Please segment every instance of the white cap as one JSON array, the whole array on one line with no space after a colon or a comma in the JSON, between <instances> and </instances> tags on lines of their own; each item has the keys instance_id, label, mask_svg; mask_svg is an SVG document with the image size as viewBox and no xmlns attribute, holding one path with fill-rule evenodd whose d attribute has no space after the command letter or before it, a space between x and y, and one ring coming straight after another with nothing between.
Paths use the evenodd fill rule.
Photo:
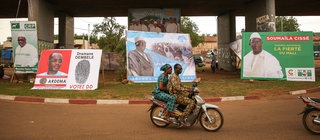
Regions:
<instances>
[{"instance_id":1,"label":"white cap","mask_svg":"<svg viewBox=\"0 0 320 140\"><path fill-rule=\"evenodd\" d=\"M141 36L137 36L135 39L135 42L142 40L143 40L145 39Z\"/></svg>"},{"instance_id":2,"label":"white cap","mask_svg":"<svg viewBox=\"0 0 320 140\"><path fill-rule=\"evenodd\" d=\"M254 38L258 38L261 39L261 37L258 32L255 32L251 34L250 39L250 40Z\"/></svg>"}]
</instances>

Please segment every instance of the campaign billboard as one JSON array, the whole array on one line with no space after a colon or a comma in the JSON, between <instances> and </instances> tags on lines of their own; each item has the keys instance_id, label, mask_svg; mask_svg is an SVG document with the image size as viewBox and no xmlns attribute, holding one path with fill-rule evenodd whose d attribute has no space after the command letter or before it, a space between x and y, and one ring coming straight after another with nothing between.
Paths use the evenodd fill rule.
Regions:
<instances>
[{"instance_id":1,"label":"campaign billboard","mask_svg":"<svg viewBox=\"0 0 320 140\"><path fill-rule=\"evenodd\" d=\"M39 57L38 52L37 28L36 22L34 21L11 21L12 42L13 44L13 51L14 69L15 73L36 73L37 71Z\"/></svg>"},{"instance_id":2,"label":"campaign billboard","mask_svg":"<svg viewBox=\"0 0 320 140\"><path fill-rule=\"evenodd\" d=\"M313 54L313 36L312 32L243 32L242 41L242 60L241 79L275 80L302 81L315 81L314 55Z\"/></svg>"},{"instance_id":3,"label":"campaign billboard","mask_svg":"<svg viewBox=\"0 0 320 140\"><path fill-rule=\"evenodd\" d=\"M39 63L38 71L36 75L36 78L33 89L51 89L74 90L94 90L98 88L98 82L101 59L102 50L85 50L57 49L52 49L50 50L44 50L42 51Z\"/></svg>"},{"instance_id":4,"label":"campaign billboard","mask_svg":"<svg viewBox=\"0 0 320 140\"><path fill-rule=\"evenodd\" d=\"M151 32L159 32L176 33L180 33L180 9L155 9L149 8L145 9L141 8L143 9L129 9L128 12L128 30L138 31Z\"/></svg>"},{"instance_id":5,"label":"campaign billboard","mask_svg":"<svg viewBox=\"0 0 320 140\"><path fill-rule=\"evenodd\" d=\"M128 31L127 34L126 51L127 49L127 68L128 80L136 82L156 82L158 77L163 71L160 71L160 67L166 64L170 64L172 67L176 64L180 64L184 70L180 73L181 81L185 82L189 82L193 81L196 77L195 72L195 66L193 57L192 52L192 48L190 39L189 34L165 33L146 32L134 31Z\"/></svg>"}]
</instances>

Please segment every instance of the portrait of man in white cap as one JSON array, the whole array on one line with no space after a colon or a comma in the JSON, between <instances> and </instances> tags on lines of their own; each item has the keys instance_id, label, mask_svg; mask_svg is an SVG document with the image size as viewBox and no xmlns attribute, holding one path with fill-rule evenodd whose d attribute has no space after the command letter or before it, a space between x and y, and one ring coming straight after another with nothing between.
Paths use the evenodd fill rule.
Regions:
<instances>
[{"instance_id":1,"label":"portrait of man in white cap","mask_svg":"<svg viewBox=\"0 0 320 140\"><path fill-rule=\"evenodd\" d=\"M142 36L137 36L135 39L135 43L136 49L129 52L128 55L128 76L154 76L154 64L151 55L144 52L146 48L146 42Z\"/></svg>"},{"instance_id":2,"label":"portrait of man in white cap","mask_svg":"<svg viewBox=\"0 0 320 140\"><path fill-rule=\"evenodd\" d=\"M249 44L252 50L247 54L244 56L243 63L243 76L246 77L254 77L273 78L283 78L283 75L282 68L279 62L276 57L275 57L271 54L263 49L263 43L260 34L257 32L253 32L250 37L250 42Z\"/></svg>"},{"instance_id":3,"label":"portrait of man in white cap","mask_svg":"<svg viewBox=\"0 0 320 140\"><path fill-rule=\"evenodd\" d=\"M14 66L17 67L34 67L38 62L38 52L36 47L28 43L25 35L20 33L19 35L18 33L17 40L18 44L16 48L15 47L14 56Z\"/></svg>"}]
</instances>

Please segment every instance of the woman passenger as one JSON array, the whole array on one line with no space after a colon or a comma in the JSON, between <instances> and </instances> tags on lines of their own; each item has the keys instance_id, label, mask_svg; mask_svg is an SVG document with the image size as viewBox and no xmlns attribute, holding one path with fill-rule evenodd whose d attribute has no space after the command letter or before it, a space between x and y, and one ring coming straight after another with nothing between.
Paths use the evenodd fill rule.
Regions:
<instances>
[{"instance_id":1,"label":"woman passenger","mask_svg":"<svg viewBox=\"0 0 320 140\"><path fill-rule=\"evenodd\" d=\"M165 112L165 116L164 114L165 119L169 120L169 114L173 112L174 112L174 108L176 100L174 96L169 94L166 87L168 83L169 75L170 74L172 73L172 69L171 65L167 64L165 64L159 69L162 71L164 71L158 78L157 84L156 85L152 92L153 93L155 98L159 100L166 101L167 103L167 109Z\"/></svg>"}]
</instances>

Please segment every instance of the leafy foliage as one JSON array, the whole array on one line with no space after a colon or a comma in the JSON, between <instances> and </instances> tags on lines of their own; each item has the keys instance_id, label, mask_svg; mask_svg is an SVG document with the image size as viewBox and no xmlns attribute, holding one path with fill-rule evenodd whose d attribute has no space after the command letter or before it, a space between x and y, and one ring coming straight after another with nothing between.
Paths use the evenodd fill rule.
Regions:
<instances>
[{"instance_id":1,"label":"leafy foliage","mask_svg":"<svg viewBox=\"0 0 320 140\"><path fill-rule=\"evenodd\" d=\"M79 35L75 34L74 37L74 39L81 39L88 40L88 35L87 34L81 35ZM90 43L97 43L99 39L98 38L96 35L90 35Z\"/></svg>"},{"instance_id":2,"label":"leafy foliage","mask_svg":"<svg viewBox=\"0 0 320 140\"><path fill-rule=\"evenodd\" d=\"M183 16L185 17L181 17L181 31L182 33L186 33L190 35L190 36L192 47L195 47L199 45L197 44L204 43L204 35L199 36L201 35L198 34L199 30L199 29L195 22L193 22L189 17Z\"/></svg>"},{"instance_id":3,"label":"leafy foliage","mask_svg":"<svg viewBox=\"0 0 320 140\"><path fill-rule=\"evenodd\" d=\"M125 38L121 38L118 44L115 49L115 52L123 54L122 55L122 56L118 58L117 62L119 62L120 66L116 71L117 74L119 75L118 80L120 80L120 81L126 78L127 74L126 71L127 73L126 64L126 40Z\"/></svg>"},{"instance_id":4,"label":"leafy foliage","mask_svg":"<svg viewBox=\"0 0 320 140\"><path fill-rule=\"evenodd\" d=\"M113 17L105 17L102 23L93 25L94 29L93 28L92 34L96 36L98 34L102 34L103 36L99 38L98 44L100 48L107 52L114 52L117 47L119 44L124 34L125 28L125 26L123 26L116 22L116 19Z\"/></svg>"},{"instance_id":5,"label":"leafy foliage","mask_svg":"<svg viewBox=\"0 0 320 140\"><path fill-rule=\"evenodd\" d=\"M126 41L124 37L125 27L116 22L116 19L113 17L105 17L102 23L93 25L94 28L92 32L93 36L97 36L98 34L103 35L99 38L98 43L99 47L105 52L115 52L122 53L122 57L117 60L120 65L121 63L121 65L116 71L119 77L118 79L121 80L125 78L126 76L126 46Z\"/></svg>"},{"instance_id":6,"label":"leafy foliage","mask_svg":"<svg viewBox=\"0 0 320 140\"><path fill-rule=\"evenodd\" d=\"M282 16L278 16L277 18L276 16L276 31L281 32L296 32L300 31L298 21L297 23L297 19L291 16L291 17Z\"/></svg>"},{"instance_id":7,"label":"leafy foliage","mask_svg":"<svg viewBox=\"0 0 320 140\"><path fill-rule=\"evenodd\" d=\"M86 34L82 35L74 34L74 39L81 39L88 40L88 35ZM90 38L90 43L97 43L99 39L98 38L96 35L91 35ZM59 38L58 39L59 35L54 35L54 40L58 40Z\"/></svg>"}]
</instances>

